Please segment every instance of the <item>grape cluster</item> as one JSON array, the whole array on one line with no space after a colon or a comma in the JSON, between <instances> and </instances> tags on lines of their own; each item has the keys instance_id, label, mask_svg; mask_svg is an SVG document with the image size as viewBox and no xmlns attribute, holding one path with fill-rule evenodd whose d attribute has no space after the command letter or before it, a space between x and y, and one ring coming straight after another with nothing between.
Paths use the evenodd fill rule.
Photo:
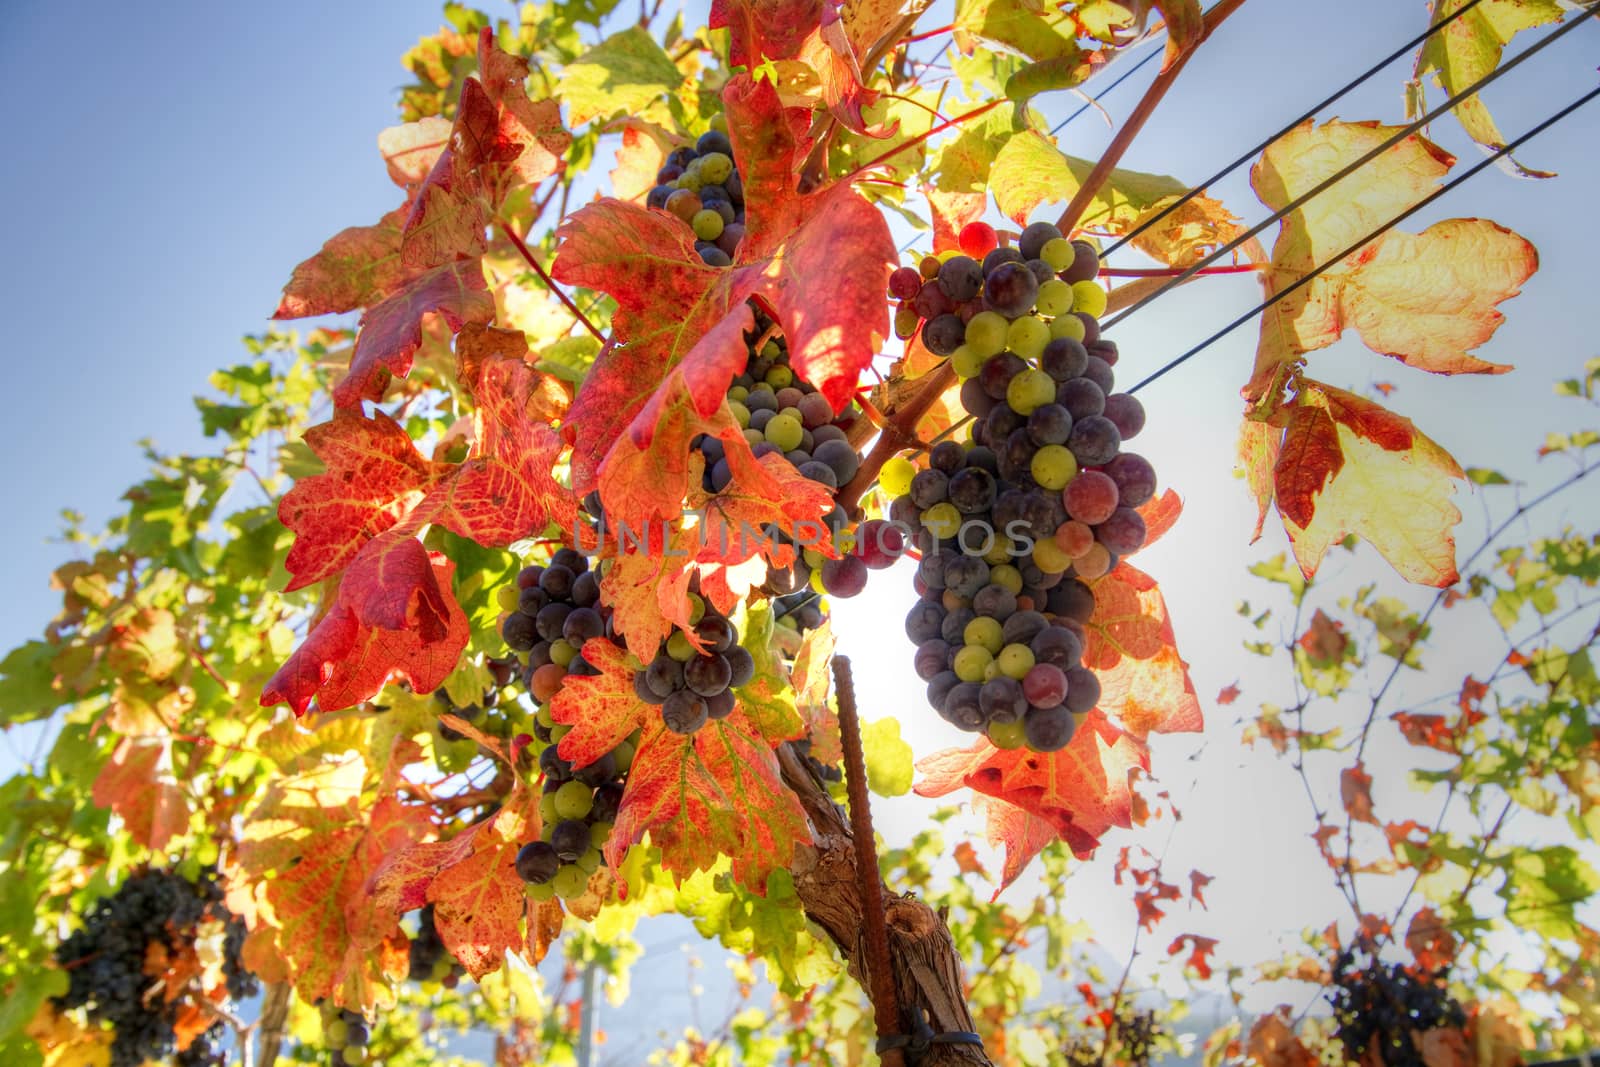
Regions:
<instances>
[{"instance_id":1,"label":"grape cluster","mask_svg":"<svg viewBox=\"0 0 1600 1067\"><path fill-rule=\"evenodd\" d=\"M590 570L587 558L570 547L557 550L547 565L529 565L518 572L515 587L502 587L501 606L509 612L501 622L501 637L514 653L526 653L526 660L518 660L524 684L536 704L547 704L568 674L593 675L599 672L582 657L584 642L597 637L615 638L610 608L601 604L598 576Z\"/></svg>"},{"instance_id":2,"label":"grape cluster","mask_svg":"<svg viewBox=\"0 0 1600 1067\"><path fill-rule=\"evenodd\" d=\"M1121 1067L1148 1067L1168 1035L1152 1010L1136 1008L1124 1001L1120 1003L1113 1019L1104 1035L1092 1033L1068 1039L1063 1048L1063 1058L1070 1067L1100 1067L1109 1062Z\"/></svg>"},{"instance_id":3,"label":"grape cluster","mask_svg":"<svg viewBox=\"0 0 1600 1067\"><path fill-rule=\"evenodd\" d=\"M675 630L661 645L656 655L634 678L635 693L647 704L658 706L667 729L686 735L694 733L709 720L726 718L735 708L734 688L748 684L755 674L753 656L739 644L736 626L691 590L689 594L690 622L705 651L698 650L683 631Z\"/></svg>"},{"instance_id":4,"label":"grape cluster","mask_svg":"<svg viewBox=\"0 0 1600 1067\"><path fill-rule=\"evenodd\" d=\"M919 268L900 268L891 277L891 293L903 299L897 316L915 315L928 350L949 358L962 383L960 401L971 419L968 441L944 440L931 447L922 470L898 457L880 471L880 484L893 499L889 519L916 532L923 555L916 580L921 599L907 618L906 632L917 645L916 670L928 684L928 699L943 717L964 730L985 731L996 745L1054 752L1070 742L1077 719L1099 700L1100 683L1080 661L1095 597L1085 582L1101 577L1145 543L1146 525L1137 508L1155 496L1155 471L1145 459L1121 448L1144 427L1144 409L1133 396L1113 393L1116 346L1100 338L1096 316L1106 307L1093 245L1065 239L1052 224L1027 226L1016 247L992 247L980 259L964 254L925 258Z\"/></svg>"},{"instance_id":5,"label":"grape cluster","mask_svg":"<svg viewBox=\"0 0 1600 1067\"><path fill-rule=\"evenodd\" d=\"M465 971L448 951L436 927L434 905L430 902L419 911L419 933L409 942L409 979L424 984L438 984L446 988L456 988Z\"/></svg>"},{"instance_id":6,"label":"grape cluster","mask_svg":"<svg viewBox=\"0 0 1600 1067\"><path fill-rule=\"evenodd\" d=\"M703 262L711 266L732 266L732 257L745 232L744 190L726 131L726 121L721 115L713 117L710 130L700 136L693 147L681 147L671 152L655 178L657 183L647 195L646 206L666 211L690 226L696 236L695 247Z\"/></svg>"},{"instance_id":7,"label":"grape cluster","mask_svg":"<svg viewBox=\"0 0 1600 1067\"><path fill-rule=\"evenodd\" d=\"M364 1015L352 1010L338 1008L325 999L319 1005L322 1020L324 1044L330 1052L335 1065L343 1064L347 1067L357 1067L367 1061L368 1055L367 1045L370 1041L370 1025Z\"/></svg>"},{"instance_id":8,"label":"grape cluster","mask_svg":"<svg viewBox=\"0 0 1600 1067\"><path fill-rule=\"evenodd\" d=\"M558 754L557 744L570 727L550 723L547 708L540 711L539 730L550 737L538 758L544 782L540 806L542 839L523 845L515 859L516 872L528 885L528 895L534 900L571 899L584 894L591 875L604 863L603 850L615 820L638 741L637 733L588 766L576 769Z\"/></svg>"},{"instance_id":9,"label":"grape cluster","mask_svg":"<svg viewBox=\"0 0 1600 1067\"><path fill-rule=\"evenodd\" d=\"M69 975L69 989L56 1002L63 1008L85 1007L90 1018L114 1027L111 1067L134 1067L150 1059L163 1059L176 1054L175 1022L186 1000L198 1000L212 991L184 989L181 996L152 993L153 980L144 970L151 951L162 951L170 958L197 953L197 936L203 923L222 924L222 970L228 997L239 1002L256 991L258 981L238 962L246 928L226 907L210 871L193 883L173 871L149 869L130 874L114 895L97 900L84 917L84 926L61 942L54 959ZM212 1059L221 1032L195 1042L185 1051L183 1063L220 1063L220 1053Z\"/></svg>"},{"instance_id":10,"label":"grape cluster","mask_svg":"<svg viewBox=\"0 0 1600 1067\"><path fill-rule=\"evenodd\" d=\"M1386 966L1374 957L1358 967L1353 951L1347 949L1338 956L1332 969L1333 987L1329 994L1338 1036L1349 1060L1365 1062L1373 1048L1384 1067L1425 1067L1418 1040L1424 1032L1439 1027L1460 1027L1467 1021L1463 1007L1452 995L1442 974L1396 963Z\"/></svg>"}]
</instances>

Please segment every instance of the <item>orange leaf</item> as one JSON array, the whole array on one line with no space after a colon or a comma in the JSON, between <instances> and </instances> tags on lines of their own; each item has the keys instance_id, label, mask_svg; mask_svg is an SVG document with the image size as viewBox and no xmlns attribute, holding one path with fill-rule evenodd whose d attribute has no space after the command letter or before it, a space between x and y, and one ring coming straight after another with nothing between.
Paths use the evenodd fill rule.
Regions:
<instances>
[{"instance_id":1,"label":"orange leaf","mask_svg":"<svg viewBox=\"0 0 1600 1067\"><path fill-rule=\"evenodd\" d=\"M372 877L373 908L398 914L433 902L435 922L445 947L475 979L500 969L506 951L525 943L519 926L527 901L519 878L515 877L514 860L523 843L539 839L539 794L519 781L499 811L444 842L414 843L389 855Z\"/></svg>"},{"instance_id":2,"label":"orange leaf","mask_svg":"<svg viewBox=\"0 0 1600 1067\"><path fill-rule=\"evenodd\" d=\"M1372 777L1365 772L1362 764L1358 763L1352 767L1344 769L1340 776L1340 785L1341 797L1344 809L1352 819L1378 825L1378 821L1373 814L1373 804L1371 794Z\"/></svg>"},{"instance_id":3,"label":"orange leaf","mask_svg":"<svg viewBox=\"0 0 1600 1067\"><path fill-rule=\"evenodd\" d=\"M633 685L634 668L630 665L627 652L605 638L593 638L583 645L583 658L599 673L585 676L568 675L551 702L551 713L555 722L572 727L559 743L558 754L579 768L587 766L608 753L636 729L646 729L652 720L659 723L661 715L637 696Z\"/></svg>"},{"instance_id":4,"label":"orange leaf","mask_svg":"<svg viewBox=\"0 0 1600 1067\"><path fill-rule=\"evenodd\" d=\"M1318 1060L1294 1033L1289 1023L1291 1010L1286 1006L1281 1006L1273 1012L1259 1017L1252 1027L1248 1039L1248 1056L1260 1067L1317 1067Z\"/></svg>"},{"instance_id":5,"label":"orange leaf","mask_svg":"<svg viewBox=\"0 0 1600 1067\"><path fill-rule=\"evenodd\" d=\"M1407 927L1404 941L1419 967L1426 971L1437 972L1448 966L1455 959L1459 946L1458 940L1447 924L1430 908L1422 908L1412 918Z\"/></svg>"},{"instance_id":6,"label":"orange leaf","mask_svg":"<svg viewBox=\"0 0 1600 1067\"><path fill-rule=\"evenodd\" d=\"M190 815L188 801L172 770L170 742L165 738L123 737L95 779L91 795L96 806L110 809L122 820L131 838L138 844L155 852L163 851L173 837L188 830Z\"/></svg>"},{"instance_id":7,"label":"orange leaf","mask_svg":"<svg viewBox=\"0 0 1600 1067\"><path fill-rule=\"evenodd\" d=\"M986 874L984 867L977 857L975 849L970 842L963 841L958 843L953 851L953 856L958 866L958 870L964 874Z\"/></svg>"},{"instance_id":8,"label":"orange leaf","mask_svg":"<svg viewBox=\"0 0 1600 1067\"><path fill-rule=\"evenodd\" d=\"M1136 737L1142 738L1153 732L1165 733L1198 731L1204 722L1199 700L1185 663L1179 656L1170 617L1156 581L1124 561L1113 572L1090 584L1096 600L1094 613L1086 627L1087 639L1082 663L1096 672L1102 687L1099 708L1116 717Z\"/></svg>"},{"instance_id":9,"label":"orange leaf","mask_svg":"<svg viewBox=\"0 0 1600 1067\"><path fill-rule=\"evenodd\" d=\"M1190 893L1192 899L1203 907L1207 907L1203 894L1204 889L1214 880L1214 876L1208 876L1197 870L1192 870L1189 876L1191 888Z\"/></svg>"},{"instance_id":10,"label":"orange leaf","mask_svg":"<svg viewBox=\"0 0 1600 1067\"><path fill-rule=\"evenodd\" d=\"M408 210L403 206L385 215L377 225L348 227L326 241L319 252L296 266L272 318L280 320L341 313L378 303L399 288L412 273L400 261L401 230Z\"/></svg>"},{"instance_id":11,"label":"orange leaf","mask_svg":"<svg viewBox=\"0 0 1600 1067\"><path fill-rule=\"evenodd\" d=\"M1167 952L1168 956L1175 956L1182 952L1187 943L1191 951L1184 962L1185 966L1194 970L1200 979L1205 980L1210 978L1212 974L1209 958L1217 944L1217 940L1193 934L1181 934L1168 947Z\"/></svg>"},{"instance_id":12,"label":"orange leaf","mask_svg":"<svg viewBox=\"0 0 1600 1067\"><path fill-rule=\"evenodd\" d=\"M1297 641L1316 666L1327 666L1342 660L1349 646L1349 637L1343 633L1343 625L1332 619L1318 607L1306 632Z\"/></svg>"},{"instance_id":13,"label":"orange leaf","mask_svg":"<svg viewBox=\"0 0 1600 1067\"><path fill-rule=\"evenodd\" d=\"M1046 846L1061 837L1054 822L1005 801L980 794L974 797L974 809L986 814L986 840L992 845L1005 847L1005 857L1000 881L991 897L992 901L1019 877L1030 861Z\"/></svg>"},{"instance_id":14,"label":"orange leaf","mask_svg":"<svg viewBox=\"0 0 1600 1067\"><path fill-rule=\"evenodd\" d=\"M1235 682L1225 687L1219 691L1216 698L1216 702L1220 705L1230 705L1237 699L1241 691L1239 685Z\"/></svg>"},{"instance_id":15,"label":"orange leaf","mask_svg":"<svg viewBox=\"0 0 1600 1067\"><path fill-rule=\"evenodd\" d=\"M968 750L945 750L918 761L917 768L924 776L914 791L925 797L942 797L964 786L1006 802L1049 822L1081 859L1092 853L1104 833L1114 826L1131 827L1131 771L1148 768L1148 753L1142 744L1110 723L1101 711L1089 711L1068 746L1055 753L1041 754L1027 749L1001 750L981 738Z\"/></svg>"},{"instance_id":16,"label":"orange leaf","mask_svg":"<svg viewBox=\"0 0 1600 1067\"><path fill-rule=\"evenodd\" d=\"M791 863L796 844L811 839L798 799L781 782L775 754L738 706L728 718L710 721L689 737L668 731L658 714L647 722L606 851L609 863L617 868L628 848L647 834L662 853L661 866L681 879L698 870L710 869L723 855L731 859L733 876L745 887L764 894L768 873Z\"/></svg>"}]
</instances>

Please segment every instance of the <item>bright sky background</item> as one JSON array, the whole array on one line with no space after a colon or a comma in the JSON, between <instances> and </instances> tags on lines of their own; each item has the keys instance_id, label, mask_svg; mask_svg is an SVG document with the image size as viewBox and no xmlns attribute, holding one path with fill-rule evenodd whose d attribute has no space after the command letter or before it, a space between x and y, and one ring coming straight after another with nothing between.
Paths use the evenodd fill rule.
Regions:
<instances>
[{"instance_id":1,"label":"bright sky background","mask_svg":"<svg viewBox=\"0 0 1600 1067\"><path fill-rule=\"evenodd\" d=\"M393 123L402 51L441 21L432 0L286 1L267 8L231 4L97 5L92 19L80 7L35 3L15 6L0 36L0 60L17 87L12 164L0 172L0 196L12 208L3 283L19 325L10 362L16 404L0 488L9 505L0 583L9 593L0 639L7 649L39 633L57 606L46 576L68 553L50 539L63 507L85 511L91 530L117 509L116 497L145 470L134 441L149 436L165 451L205 449L190 399L213 369L241 359L240 335L261 330L292 267L343 226L373 221L397 201L374 145L378 130ZM1223 937L1220 954L1248 963L1343 911L1311 843L1308 805L1288 765L1239 746L1237 721L1264 700L1288 702L1284 667L1244 655L1237 601L1285 606L1244 568L1287 547L1280 527L1248 545L1253 508L1232 472L1239 389L1249 370L1255 331L1247 327L1143 393L1150 424L1136 445L1186 500L1185 518L1167 540L1135 561L1161 581L1210 723L1203 737L1157 740L1154 769L1186 814L1167 856L1169 878L1198 868L1216 876L1210 913L1179 911L1148 944L1158 950L1182 930ZM1510 320L1480 355L1520 367L1507 378L1433 380L1348 341L1312 357L1313 376L1360 391L1381 380L1398 386L1390 402L1468 466L1498 467L1537 491L1556 475L1530 458L1553 419L1572 429L1573 404L1552 401L1550 384L1595 354L1593 249L1600 245L1593 191L1600 175L1600 105L1588 107L1518 153L1526 163L1563 174L1542 184L1485 172L1408 227L1451 216L1492 216L1539 246L1543 268L1505 309ZM1253 0L1201 51L1123 164L1199 181L1424 26L1424 4L1358 0L1328 8L1290 0ZM962 740L925 705L900 623L913 598L908 572L878 573L864 597L837 605L835 620L869 718L895 713L919 754ZM1248 278L1215 279L1164 298L1116 330L1125 385L1259 300ZM1503 129L1514 136L1593 85L1600 26L1583 27L1499 83L1488 96ZM1115 835L1074 899L1111 952L1125 955L1133 922L1125 891L1108 889L1107 861L1124 842L1162 849L1168 827ZM1477 618L1441 618L1446 649L1409 691L1429 697L1493 666L1505 649ZM1401 121L1404 61L1323 116ZM1365 582L1423 604L1365 547L1352 558L1331 556L1328 573L1345 591ZM1382 772L1413 753L1370 751L1380 815L1399 818L1407 786ZM1485 506L1502 515L1511 490L1461 492L1463 548L1476 547ZM899 841L921 826L926 807L909 799L874 806L880 831ZM1107 126L1091 111L1063 132L1064 150L1093 158L1109 137ZM665 964L635 974L636 997L686 997L681 969ZM1594 493L1580 512L1578 495L1533 516L1526 532L1554 529L1562 516L1594 524ZM1210 190L1251 222L1261 213L1239 172ZM1151 64L1103 101L1119 121L1156 69ZM1449 120L1431 132L1469 164L1478 153ZM1061 94L1042 102L1057 119L1078 107L1077 99ZM1212 697L1234 681L1244 693L1233 707L1217 709ZM658 998L656 1019L688 1018ZM1305 991L1262 992L1265 1006ZM674 956L672 933L651 958Z\"/></svg>"}]
</instances>

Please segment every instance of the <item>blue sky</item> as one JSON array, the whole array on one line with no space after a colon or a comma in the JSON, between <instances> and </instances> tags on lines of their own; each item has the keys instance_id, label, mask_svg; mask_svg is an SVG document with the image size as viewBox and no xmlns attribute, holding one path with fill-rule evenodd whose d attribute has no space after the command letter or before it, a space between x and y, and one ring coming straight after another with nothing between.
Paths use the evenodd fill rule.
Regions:
<instances>
[{"instance_id":1,"label":"blue sky","mask_svg":"<svg viewBox=\"0 0 1600 1067\"><path fill-rule=\"evenodd\" d=\"M190 399L213 369L241 359L240 335L261 330L292 267L343 226L372 221L397 201L374 146L378 130L394 122L400 53L441 21L429 0L363 0L332 5L290 0L267 7L230 4L98 5L91 20L80 6L19 4L0 33L0 59L14 83L12 164L0 171L0 195L11 210L4 284L17 328L8 363L14 399L0 489L7 506L0 643L8 648L39 633L56 606L46 578L67 551L49 543L64 506L86 511L91 529L116 509L116 496L144 472L135 441L148 435L164 450L204 449ZM1244 660L1233 603L1261 592L1244 567L1286 547L1278 527L1249 547L1250 503L1232 471L1239 388L1248 373L1255 333L1247 327L1142 394L1151 420L1140 446L1188 503L1183 524L1139 563L1161 579L1213 726L1204 738L1158 745L1157 762L1202 832L1177 839L1172 869L1229 867L1212 914L1194 928L1255 944L1255 930L1296 930L1306 915L1328 915L1326 872L1311 865L1274 870L1268 842L1303 844L1309 817L1298 794L1287 805L1263 802L1298 787L1285 768L1240 750L1231 721L1282 679ZM1448 216L1490 216L1528 236L1540 249L1543 269L1505 309L1510 320L1482 354L1520 367L1508 378L1436 380L1384 359L1350 339L1312 358L1316 377L1359 390L1380 379L1399 386L1391 401L1467 465L1496 467L1537 486L1550 475L1530 460L1555 411L1549 383L1600 352L1594 333L1594 249L1599 247L1600 105L1592 105L1522 151L1526 163L1563 172L1554 182L1516 181L1492 170L1442 201L1410 229ZM1424 4L1365 0L1329 7L1296 0L1252 0L1192 65L1123 164L1197 181L1423 26ZM867 596L837 607L844 650L857 652L858 688L874 715L897 711L919 752L956 741L922 704L898 626L911 597L909 576L898 570L875 576ZM1230 278L1187 287L1116 330L1129 376L1155 366L1257 301L1253 283ZM1598 26L1581 28L1494 88L1489 97L1504 130L1518 133L1593 84ZM1399 63L1323 117L1400 121L1405 64ZM1413 598L1369 549L1334 567L1333 581ZM1467 629L1423 692L1435 691L1495 650L1492 634ZM1064 149L1094 157L1110 134L1092 111L1063 132ZM1084 905L1115 949L1129 921L1121 893ZM878 826L890 836L915 830L925 810L910 801L885 805ZM1247 219L1259 212L1241 171L1211 190ZM1152 65L1104 101L1119 120L1134 103ZM1477 153L1452 122L1438 123L1434 137L1469 163ZM1463 489L1463 546L1474 545L1482 500ZM1246 693L1234 710L1209 705L1214 693L1238 680ZM1043 102L1054 116L1078 107L1064 94Z\"/></svg>"}]
</instances>

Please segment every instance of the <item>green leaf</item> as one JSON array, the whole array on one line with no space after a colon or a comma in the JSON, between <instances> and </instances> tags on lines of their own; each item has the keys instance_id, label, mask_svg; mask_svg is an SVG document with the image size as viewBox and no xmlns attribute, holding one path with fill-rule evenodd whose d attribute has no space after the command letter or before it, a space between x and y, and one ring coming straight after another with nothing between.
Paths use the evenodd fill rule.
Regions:
<instances>
[{"instance_id":1,"label":"green leaf","mask_svg":"<svg viewBox=\"0 0 1600 1067\"><path fill-rule=\"evenodd\" d=\"M1506 902L1506 918L1518 927L1551 937L1575 938L1582 929L1575 916L1576 908L1600 890L1600 875L1569 846L1553 846L1541 849L1518 849L1506 870L1506 880L1499 893Z\"/></svg>"},{"instance_id":2,"label":"green leaf","mask_svg":"<svg viewBox=\"0 0 1600 1067\"><path fill-rule=\"evenodd\" d=\"M52 663L60 650L42 641L30 641L8 653L0 665L0 727L32 721L49 715L64 699L53 686L56 673Z\"/></svg>"},{"instance_id":3,"label":"green leaf","mask_svg":"<svg viewBox=\"0 0 1600 1067\"><path fill-rule=\"evenodd\" d=\"M543 348L535 365L537 370L575 384L582 382L600 351L600 343L590 335L584 334L561 339Z\"/></svg>"},{"instance_id":4,"label":"green leaf","mask_svg":"<svg viewBox=\"0 0 1600 1067\"><path fill-rule=\"evenodd\" d=\"M869 788L881 796L890 797L904 795L909 791L913 778L913 752L910 745L902 739L898 719L887 717L865 725L861 731Z\"/></svg>"},{"instance_id":5,"label":"green leaf","mask_svg":"<svg viewBox=\"0 0 1600 1067\"><path fill-rule=\"evenodd\" d=\"M990 174L990 185L998 207L1020 225L1042 204L1065 203L1074 196L1095 165L1089 160L1063 154L1046 136L1030 129L1011 138L996 156ZM1084 226L1120 232L1131 228L1143 214L1165 198L1183 195L1188 189L1175 178L1116 168L1090 203L1080 223Z\"/></svg>"},{"instance_id":6,"label":"green leaf","mask_svg":"<svg viewBox=\"0 0 1600 1067\"><path fill-rule=\"evenodd\" d=\"M957 0L953 39L962 53L970 55L980 39L1035 61L1054 59L1076 59L1080 51L1076 38L1076 29L1069 16L1061 7L1050 5L1044 9L1034 0Z\"/></svg>"},{"instance_id":7,"label":"green leaf","mask_svg":"<svg viewBox=\"0 0 1600 1067\"><path fill-rule=\"evenodd\" d=\"M1465 474L1468 479L1478 485L1502 485L1511 484L1505 475L1495 470L1476 467L1465 468Z\"/></svg>"},{"instance_id":8,"label":"green leaf","mask_svg":"<svg viewBox=\"0 0 1600 1067\"><path fill-rule=\"evenodd\" d=\"M1024 102L1041 93L1072 88L1084 82L1097 68L1076 55L1050 59L1029 64L1008 78L1005 84L1005 94L1008 99Z\"/></svg>"},{"instance_id":9,"label":"green leaf","mask_svg":"<svg viewBox=\"0 0 1600 1067\"><path fill-rule=\"evenodd\" d=\"M606 39L567 66L560 79L558 97L568 105L570 125L575 126L619 113L637 113L664 96L675 93L684 80L682 73L646 30L633 26Z\"/></svg>"}]
</instances>

